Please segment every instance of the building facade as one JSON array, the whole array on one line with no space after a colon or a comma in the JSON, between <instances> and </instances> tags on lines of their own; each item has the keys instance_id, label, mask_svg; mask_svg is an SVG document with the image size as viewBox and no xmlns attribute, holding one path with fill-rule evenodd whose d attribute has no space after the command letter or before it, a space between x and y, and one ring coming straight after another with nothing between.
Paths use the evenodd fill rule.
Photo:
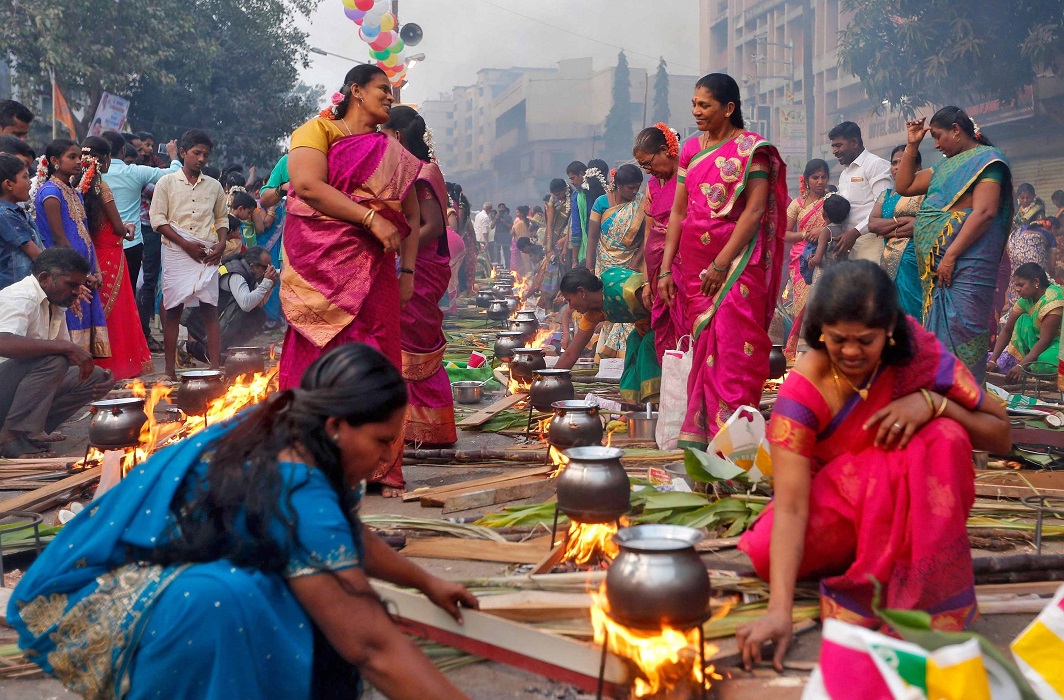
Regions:
<instances>
[{"instance_id":1,"label":"building facade","mask_svg":"<svg viewBox=\"0 0 1064 700\"><path fill-rule=\"evenodd\" d=\"M434 130L442 168L448 180L459 182L477 208L483 201L506 202L512 210L518 204L540 205L552 178L565 178L565 168L571 161L602 157L604 122L611 107L615 67L595 71L591 58L565 60L550 68L487 69L480 71L475 85L456 87L450 95L423 103L427 123ZM640 68L631 67L629 72L634 134L652 122L655 76ZM690 97L697 76L669 75L669 99L672 121L680 128L690 120ZM449 134L450 143L442 146L440 134ZM447 114L451 114L449 126L434 121L448 119Z\"/></svg>"}]
</instances>

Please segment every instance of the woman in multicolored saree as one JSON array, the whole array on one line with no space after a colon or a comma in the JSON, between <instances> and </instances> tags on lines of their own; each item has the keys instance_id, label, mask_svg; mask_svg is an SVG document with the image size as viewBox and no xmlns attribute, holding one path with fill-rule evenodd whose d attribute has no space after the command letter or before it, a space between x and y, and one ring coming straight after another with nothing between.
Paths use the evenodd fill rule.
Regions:
<instances>
[{"instance_id":1,"label":"woman in multicolored saree","mask_svg":"<svg viewBox=\"0 0 1064 700\"><path fill-rule=\"evenodd\" d=\"M597 198L592 205L587 240L586 267L600 277L608 269L618 267L638 271L642 269L645 213L643 207L643 195L639 193L643 178L641 170L636 165L626 164L617 169L612 190ZM631 324L606 322L600 330L597 354L602 357L623 357L628 337L632 330Z\"/></svg>"},{"instance_id":2,"label":"woman in multicolored saree","mask_svg":"<svg viewBox=\"0 0 1064 700\"><path fill-rule=\"evenodd\" d=\"M1052 373L1056 366L1059 353L1062 314L1064 310L1064 288L1051 283L1044 269L1034 263L1026 263L1018 268L1013 277L1013 286L1018 297L988 359L988 371L1006 373L1011 380L1018 381L1021 376L1021 367L1037 373Z\"/></svg>"},{"instance_id":3,"label":"woman in multicolored saree","mask_svg":"<svg viewBox=\"0 0 1064 700\"><path fill-rule=\"evenodd\" d=\"M675 195L679 157L679 137L667 124L659 123L642 131L637 135L633 149L633 155L640 167L650 177L644 200L644 210L647 226L644 248L644 278L651 283L645 289L644 305L651 310L651 327L653 331L657 358L660 365L665 352L676 348L679 337L677 320L682 317L681 313L673 314L668 304L657 293L655 281L661 268L669 219Z\"/></svg>"},{"instance_id":4,"label":"woman in multicolored saree","mask_svg":"<svg viewBox=\"0 0 1064 700\"><path fill-rule=\"evenodd\" d=\"M432 445L452 445L457 439L452 389L442 362L447 344L442 328L444 314L439 305L441 298L447 293L451 272L445 213L448 201L445 180L427 140L431 141L424 118L411 107L400 105L393 108L382 130L397 139L404 148L422 161L423 165L415 184L420 210L419 242L413 296L402 308L400 319L403 375L408 383L410 398L404 437L407 442Z\"/></svg>"},{"instance_id":5,"label":"woman in multicolored saree","mask_svg":"<svg viewBox=\"0 0 1064 700\"><path fill-rule=\"evenodd\" d=\"M808 241L816 242L818 231L828 225L823 213L823 206L830 177L829 165L823 159L812 159L806 164L804 172L799 181L799 197L793 200L787 208L787 231L784 242L792 244L787 264L788 282L782 298L788 304L792 320L791 328L784 349L788 361L793 361L796 356L810 286L801 275L800 260Z\"/></svg>"},{"instance_id":6,"label":"woman in multicolored saree","mask_svg":"<svg viewBox=\"0 0 1064 700\"><path fill-rule=\"evenodd\" d=\"M771 342L767 331L775 310L782 270L787 196L785 166L776 148L756 133L745 131L738 85L729 75L717 73L705 76L696 84L692 113L702 136L690 139L681 151L676 192L658 283L658 292L671 306L679 294L685 329L694 339L692 370L688 380L688 411L678 440L684 446L704 448L734 411L742 405L758 405L764 381L768 379Z\"/></svg>"},{"instance_id":7,"label":"woman in multicolored saree","mask_svg":"<svg viewBox=\"0 0 1064 700\"><path fill-rule=\"evenodd\" d=\"M881 608L920 610L930 614L932 627L959 631L976 615L976 596L966 521L975 496L971 450L1009 451L1011 443L1010 427L1003 406L986 395L966 367L914 319L902 315L893 283L880 267L867 261L847 261L826 270L808 305L805 339L810 347L783 383L768 428L773 467L774 499L739 543L760 576L770 582L768 614L737 632L746 666L759 657L762 642L776 642L775 666L780 670L792 633L792 607L797 579L820 579L822 615L878 629L872 607L876 581L882 587Z\"/></svg>"},{"instance_id":8,"label":"woman in multicolored saree","mask_svg":"<svg viewBox=\"0 0 1064 700\"><path fill-rule=\"evenodd\" d=\"M986 353L990 346L990 314L997 285L997 273L1005 245L1011 204L1011 174L1005 156L990 144L963 110L946 106L935 113L926 127L924 118L907 122L908 140L896 177L896 190L904 196L926 195L915 220L914 239L924 295L924 323L953 355L962 361L981 384L986 371ZM936 148L946 156L927 170L916 171L915 154L926 133L931 132Z\"/></svg>"},{"instance_id":9,"label":"woman in multicolored saree","mask_svg":"<svg viewBox=\"0 0 1064 700\"><path fill-rule=\"evenodd\" d=\"M901 306L905 314L918 319L923 319L923 292L916 259L915 247L912 243L916 215L923 201L923 196L904 197L889 187L875 204L868 221L869 230L883 238L885 243L881 265L895 281ZM904 154L905 145L899 145L892 150L890 159L891 177L895 178ZM918 150L915 157L917 172L922 168L922 156Z\"/></svg>"},{"instance_id":10,"label":"woman in multicolored saree","mask_svg":"<svg viewBox=\"0 0 1064 700\"><path fill-rule=\"evenodd\" d=\"M346 74L343 88L332 97L335 104L294 132L289 155L291 186L287 204L288 214L283 241L286 265L281 276L281 301L289 325L285 335L279 378L281 389L295 386L305 369L325 351L348 342L364 342L378 349L398 367L402 366L400 339L400 307L412 298L419 239L420 212L414 185L423 164L392 138L376 130L387 121L393 100L388 76L376 66L358 65ZM373 476L386 496L395 496L405 486L399 462ZM400 252L400 274L396 276L396 252Z\"/></svg>"},{"instance_id":11,"label":"woman in multicolored saree","mask_svg":"<svg viewBox=\"0 0 1064 700\"><path fill-rule=\"evenodd\" d=\"M11 596L6 617L31 659L88 700L157 698L210 700L357 697L362 675L387 697L465 698L395 625L369 582L370 576L419 590L461 622L460 607L477 607L476 599L462 586L432 576L394 551L358 519L365 480L381 462L391 462L396 437L401 438L407 394L400 374L387 358L364 344L354 343L329 351L309 367L298 389L277 392L266 402L158 453L70 522L28 570Z\"/></svg>"}]
</instances>

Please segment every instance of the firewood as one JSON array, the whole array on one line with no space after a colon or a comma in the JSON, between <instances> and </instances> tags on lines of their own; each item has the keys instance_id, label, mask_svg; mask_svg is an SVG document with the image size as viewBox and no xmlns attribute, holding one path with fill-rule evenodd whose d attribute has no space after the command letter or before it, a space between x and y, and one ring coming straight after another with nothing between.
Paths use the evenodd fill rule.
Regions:
<instances>
[{"instance_id":1,"label":"firewood","mask_svg":"<svg viewBox=\"0 0 1064 700\"><path fill-rule=\"evenodd\" d=\"M423 488L405 492L402 497L403 502L422 499L422 505L426 505L423 499L439 497L444 494L456 493L460 491L467 491L479 486L488 486L530 476L546 475L553 471L553 467L548 465L527 469L511 471L491 477L463 481L435 487Z\"/></svg>"},{"instance_id":2,"label":"firewood","mask_svg":"<svg viewBox=\"0 0 1064 700\"><path fill-rule=\"evenodd\" d=\"M528 564L537 562L547 548L549 538L538 538L521 543L472 540L449 537L426 538L410 539L403 552L404 556L442 559L484 561L517 564Z\"/></svg>"},{"instance_id":3,"label":"firewood","mask_svg":"<svg viewBox=\"0 0 1064 700\"><path fill-rule=\"evenodd\" d=\"M529 452L523 452L493 449L469 450L443 449L404 449L404 461L431 461L451 463L478 462L497 460L516 462L535 462L543 463L547 462L547 452L545 448L541 451Z\"/></svg>"},{"instance_id":4,"label":"firewood","mask_svg":"<svg viewBox=\"0 0 1064 700\"><path fill-rule=\"evenodd\" d=\"M490 506L512 501L536 497L544 498L555 489L554 482L544 477L533 476L509 481L494 487L481 488L473 491L459 492L446 497L442 504L442 514L446 514Z\"/></svg>"}]
</instances>

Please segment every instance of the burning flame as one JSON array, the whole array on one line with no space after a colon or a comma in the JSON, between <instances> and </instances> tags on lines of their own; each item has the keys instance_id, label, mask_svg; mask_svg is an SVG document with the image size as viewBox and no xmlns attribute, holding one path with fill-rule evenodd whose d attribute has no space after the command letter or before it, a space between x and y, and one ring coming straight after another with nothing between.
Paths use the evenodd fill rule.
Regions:
<instances>
[{"instance_id":1,"label":"burning flame","mask_svg":"<svg viewBox=\"0 0 1064 700\"><path fill-rule=\"evenodd\" d=\"M630 661L639 672L634 682L634 697L646 697L688 683L701 684L705 682L698 649L699 631L697 627L686 630L679 630L669 627L652 631L631 630L610 618L605 582L599 589L592 593L591 615L595 642L600 645L606 640L608 650ZM706 657L712 656L718 649L712 645L706 645ZM719 679L710 666L707 670L710 678Z\"/></svg>"},{"instance_id":2,"label":"burning flame","mask_svg":"<svg viewBox=\"0 0 1064 700\"><path fill-rule=\"evenodd\" d=\"M514 272L514 282L513 289L514 295L519 301L524 301L529 288L530 277L522 277L519 273Z\"/></svg>"},{"instance_id":3,"label":"burning flame","mask_svg":"<svg viewBox=\"0 0 1064 700\"><path fill-rule=\"evenodd\" d=\"M556 478L560 473L569 463L569 458L554 446L550 445L548 449L548 456L551 462L556 468L549 476L548 478Z\"/></svg>"},{"instance_id":4,"label":"burning flame","mask_svg":"<svg viewBox=\"0 0 1064 700\"><path fill-rule=\"evenodd\" d=\"M581 566L591 564L597 559L604 559L607 563L613 561L620 551L613 539L618 530L617 523L581 523L573 521L570 525L567 537L563 561L568 561Z\"/></svg>"},{"instance_id":5,"label":"burning flame","mask_svg":"<svg viewBox=\"0 0 1064 700\"><path fill-rule=\"evenodd\" d=\"M184 436L192 435L210 425L229 419L248 406L261 402L276 389L275 378L279 369L275 367L265 373L256 373L250 377L242 375L227 390L223 396L210 402L204 416L187 416L185 424L185 428L182 432Z\"/></svg>"},{"instance_id":6,"label":"burning flame","mask_svg":"<svg viewBox=\"0 0 1064 700\"><path fill-rule=\"evenodd\" d=\"M553 335L553 329L546 327L540 327L533 337L526 345L528 347L540 349L546 346Z\"/></svg>"},{"instance_id":7,"label":"burning flame","mask_svg":"<svg viewBox=\"0 0 1064 700\"><path fill-rule=\"evenodd\" d=\"M497 269L493 266L490 271L489 280L493 282L496 280L497 276Z\"/></svg>"}]
</instances>

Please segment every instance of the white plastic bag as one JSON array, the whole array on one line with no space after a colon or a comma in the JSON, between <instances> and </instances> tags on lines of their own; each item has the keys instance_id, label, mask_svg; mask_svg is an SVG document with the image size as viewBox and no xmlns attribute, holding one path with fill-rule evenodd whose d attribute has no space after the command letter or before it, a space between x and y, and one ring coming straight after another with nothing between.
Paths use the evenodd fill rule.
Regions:
<instances>
[{"instance_id":1,"label":"white plastic bag","mask_svg":"<svg viewBox=\"0 0 1064 700\"><path fill-rule=\"evenodd\" d=\"M690 335L685 335L679 339L675 350L665 351L662 363L662 372L660 385L659 414L655 434L655 441L660 450L673 450L677 448L678 439L687 411L687 387L692 365L692 340ZM687 350L682 350L685 338L687 342Z\"/></svg>"}]
</instances>

